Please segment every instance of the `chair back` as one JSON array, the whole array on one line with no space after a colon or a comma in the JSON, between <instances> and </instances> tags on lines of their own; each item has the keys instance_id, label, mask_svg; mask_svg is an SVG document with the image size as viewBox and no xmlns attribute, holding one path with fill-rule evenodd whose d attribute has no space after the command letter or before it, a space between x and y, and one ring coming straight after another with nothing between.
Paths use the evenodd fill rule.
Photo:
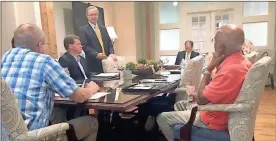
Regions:
<instances>
[{"instance_id":1,"label":"chair back","mask_svg":"<svg viewBox=\"0 0 276 141\"><path fill-rule=\"evenodd\" d=\"M197 92L201 78L202 71L204 58L204 57L200 55L196 57L190 60L189 60L184 69L181 75L181 78L179 87L187 87L185 86L189 85L195 86L195 92ZM184 96L180 94L179 93L176 97L176 101L182 100L186 99L187 96Z\"/></svg>"},{"instance_id":2,"label":"chair back","mask_svg":"<svg viewBox=\"0 0 276 141\"><path fill-rule=\"evenodd\" d=\"M254 51L250 53L245 55L249 61L253 64L257 61L258 57L257 59L259 53L255 51Z\"/></svg>"},{"instance_id":3,"label":"chair back","mask_svg":"<svg viewBox=\"0 0 276 141\"><path fill-rule=\"evenodd\" d=\"M126 65L126 58L122 56L116 56L117 58L117 62L115 62L111 57L105 58L107 59L102 60L103 70L105 72L118 72L117 68L120 67L125 67Z\"/></svg>"},{"instance_id":4,"label":"chair back","mask_svg":"<svg viewBox=\"0 0 276 141\"><path fill-rule=\"evenodd\" d=\"M1 121L5 126L6 124L6 129L10 140L13 140L20 135L28 132L28 129L23 119L17 104L15 96L12 93L9 87L5 81L1 79L1 107L2 117Z\"/></svg>"},{"instance_id":5,"label":"chair back","mask_svg":"<svg viewBox=\"0 0 276 141\"><path fill-rule=\"evenodd\" d=\"M269 71L269 65L272 61L271 57L266 56L257 61L255 64L253 64L246 76L239 94L235 102L236 104L240 104L244 107L248 107L248 106L252 109L246 112L230 112L229 115L228 128L231 140L232 141L252 141L255 124L256 117L256 113L259 105L260 97L264 90L265 84Z\"/></svg>"}]
</instances>

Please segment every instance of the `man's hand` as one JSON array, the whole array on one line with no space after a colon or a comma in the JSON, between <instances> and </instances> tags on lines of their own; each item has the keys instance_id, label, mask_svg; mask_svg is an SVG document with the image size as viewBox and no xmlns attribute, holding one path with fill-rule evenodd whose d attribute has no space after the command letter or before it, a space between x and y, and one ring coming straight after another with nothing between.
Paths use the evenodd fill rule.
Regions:
<instances>
[{"instance_id":1,"label":"man's hand","mask_svg":"<svg viewBox=\"0 0 276 141\"><path fill-rule=\"evenodd\" d=\"M212 72L214 69L215 68L221 64L224 59L224 55L223 55L219 57L216 57L215 55L213 56L211 61L206 69L208 70L206 71Z\"/></svg>"},{"instance_id":2,"label":"man's hand","mask_svg":"<svg viewBox=\"0 0 276 141\"><path fill-rule=\"evenodd\" d=\"M85 88L89 88L94 90L93 91L97 92L100 88L95 82L91 81L92 82L87 83Z\"/></svg>"},{"instance_id":3,"label":"man's hand","mask_svg":"<svg viewBox=\"0 0 276 141\"><path fill-rule=\"evenodd\" d=\"M108 57L106 55L102 53L98 53L97 57L96 58L100 60L106 59Z\"/></svg>"},{"instance_id":4,"label":"man's hand","mask_svg":"<svg viewBox=\"0 0 276 141\"><path fill-rule=\"evenodd\" d=\"M113 54L111 54L108 56L112 58L114 62L117 62L117 56Z\"/></svg>"}]
</instances>

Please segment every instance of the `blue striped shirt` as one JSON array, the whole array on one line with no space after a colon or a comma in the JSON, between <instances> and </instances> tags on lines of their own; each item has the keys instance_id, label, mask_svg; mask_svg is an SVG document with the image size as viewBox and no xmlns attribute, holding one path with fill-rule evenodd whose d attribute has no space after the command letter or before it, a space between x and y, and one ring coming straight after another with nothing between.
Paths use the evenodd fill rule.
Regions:
<instances>
[{"instance_id":1,"label":"blue striped shirt","mask_svg":"<svg viewBox=\"0 0 276 141\"><path fill-rule=\"evenodd\" d=\"M68 76L60 65L51 57L49 55L41 54L33 52L29 49L21 47L17 47L8 51L3 55L1 64L2 72L2 77L8 84L15 96L20 110L24 120L30 130L38 129L44 127L48 126L49 122L50 115L54 105L55 93L57 93L62 97L68 97L72 95L78 88L74 80Z\"/></svg>"}]
</instances>

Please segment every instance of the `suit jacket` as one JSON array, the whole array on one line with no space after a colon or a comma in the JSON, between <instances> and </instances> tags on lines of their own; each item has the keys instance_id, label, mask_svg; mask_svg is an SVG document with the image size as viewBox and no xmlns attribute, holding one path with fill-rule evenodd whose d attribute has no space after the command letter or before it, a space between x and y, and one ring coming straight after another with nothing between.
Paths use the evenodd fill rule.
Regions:
<instances>
[{"instance_id":1,"label":"suit jacket","mask_svg":"<svg viewBox=\"0 0 276 141\"><path fill-rule=\"evenodd\" d=\"M175 63L175 65L180 65L180 64L183 58L185 61L186 51L180 51L182 52L178 52L177 57ZM201 55L197 52L192 51L190 56L190 60L191 59L195 57Z\"/></svg>"},{"instance_id":2,"label":"suit jacket","mask_svg":"<svg viewBox=\"0 0 276 141\"><path fill-rule=\"evenodd\" d=\"M76 81L83 81L85 78L75 58L68 52L66 52L66 53L62 55L59 59L59 62L62 67L67 68L68 68L69 74L70 72L70 77L74 79ZM82 66L87 77L90 78L90 75L87 69L87 63L85 58L81 56L80 57L80 62Z\"/></svg>"},{"instance_id":3,"label":"suit jacket","mask_svg":"<svg viewBox=\"0 0 276 141\"><path fill-rule=\"evenodd\" d=\"M85 53L88 64L88 71L91 72L103 72L102 63L100 59L99 61L96 57L98 53L102 53L102 48L94 30L89 23L79 28L80 39L83 46L83 49ZM107 56L111 54L114 54L113 44L108 34L106 27L99 25L98 26L100 30L103 42L105 53Z\"/></svg>"}]
</instances>

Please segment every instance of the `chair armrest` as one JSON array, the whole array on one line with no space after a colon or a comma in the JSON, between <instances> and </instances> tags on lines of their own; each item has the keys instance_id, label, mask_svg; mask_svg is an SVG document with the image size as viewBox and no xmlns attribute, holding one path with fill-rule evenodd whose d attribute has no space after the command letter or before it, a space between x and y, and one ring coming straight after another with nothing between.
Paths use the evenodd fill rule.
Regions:
<instances>
[{"instance_id":1,"label":"chair armrest","mask_svg":"<svg viewBox=\"0 0 276 141\"><path fill-rule=\"evenodd\" d=\"M251 110L253 108L252 104L248 104L242 103L244 104L214 104L202 105L198 105L198 110L201 111L209 111L226 112L243 112Z\"/></svg>"},{"instance_id":2,"label":"chair armrest","mask_svg":"<svg viewBox=\"0 0 276 141\"><path fill-rule=\"evenodd\" d=\"M52 136L59 133L64 132L69 129L69 124L67 123L58 123L60 124L55 124L50 126L38 129L30 131L15 138L17 139L14 140L27 141L31 141L42 140L46 138L47 137ZM65 134L66 136L66 133Z\"/></svg>"}]
</instances>

